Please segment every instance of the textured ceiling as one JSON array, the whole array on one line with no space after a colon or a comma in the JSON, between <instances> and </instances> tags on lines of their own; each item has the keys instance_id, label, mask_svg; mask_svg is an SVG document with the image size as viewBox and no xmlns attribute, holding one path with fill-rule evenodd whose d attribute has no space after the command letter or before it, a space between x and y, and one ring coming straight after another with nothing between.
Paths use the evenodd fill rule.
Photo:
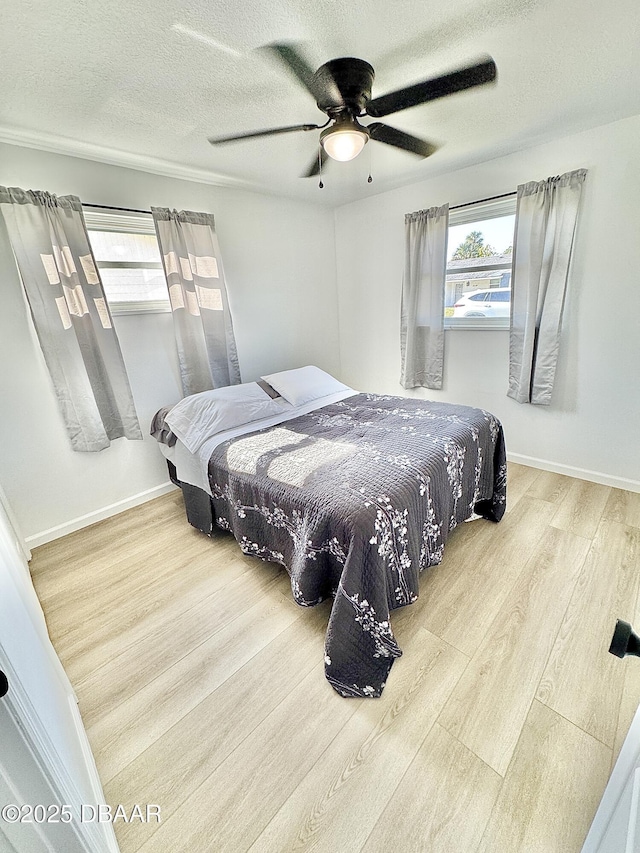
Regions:
<instances>
[{"instance_id":1,"label":"textured ceiling","mask_svg":"<svg viewBox=\"0 0 640 853\"><path fill-rule=\"evenodd\" d=\"M337 204L488 159L593 126L640 113L640 6L636 0L441 0L361 0L357 3L334 0L240 0L228 4L203 0L107 0L1 0L2 94L0 98L0 139L217 183L234 184L322 203ZM424 161L374 141L352 163L330 163L324 177L325 190L318 190L317 179L299 178L317 150L316 132L293 134L213 148L206 137L283 125L324 121L310 96L281 67L257 48L274 41L299 43L313 68L337 56L358 56L375 67L374 96L440 74L488 54L494 58L499 72L497 84L468 91L390 116L385 122L439 144L437 153ZM366 184L369 167L375 183Z\"/></svg>"}]
</instances>

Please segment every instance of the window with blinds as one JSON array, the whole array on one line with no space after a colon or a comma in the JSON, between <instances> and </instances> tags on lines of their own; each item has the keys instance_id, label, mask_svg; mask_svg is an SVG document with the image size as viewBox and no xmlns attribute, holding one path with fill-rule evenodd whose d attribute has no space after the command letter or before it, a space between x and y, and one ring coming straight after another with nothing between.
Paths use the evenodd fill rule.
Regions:
<instances>
[{"instance_id":1,"label":"window with blinds","mask_svg":"<svg viewBox=\"0 0 640 853\"><path fill-rule=\"evenodd\" d=\"M84 214L90 241L109 305L113 314L170 311L167 287L152 217L148 215L114 211L105 211L87 207Z\"/></svg>"}]
</instances>

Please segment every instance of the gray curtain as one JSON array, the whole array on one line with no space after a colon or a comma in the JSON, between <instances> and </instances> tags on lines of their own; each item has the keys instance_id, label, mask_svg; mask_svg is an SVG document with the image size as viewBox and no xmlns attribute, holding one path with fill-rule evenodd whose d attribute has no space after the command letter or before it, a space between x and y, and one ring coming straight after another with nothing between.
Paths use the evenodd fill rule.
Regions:
<instances>
[{"instance_id":1,"label":"gray curtain","mask_svg":"<svg viewBox=\"0 0 640 853\"><path fill-rule=\"evenodd\" d=\"M520 403L550 405L559 348L561 324L579 205L586 169L581 169L539 182L531 182L518 187L514 246L508 395Z\"/></svg>"},{"instance_id":2,"label":"gray curtain","mask_svg":"<svg viewBox=\"0 0 640 853\"><path fill-rule=\"evenodd\" d=\"M141 440L142 436L119 344L87 235L80 200L74 196L57 197L46 192L0 187L0 211L5 221L45 360L52 379L73 449L77 451L99 451L109 446L110 440L122 437Z\"/></svg>"},{"instance_id":3,"label":"gray curtain","mask_svg":"<svg viewBox=\"0 0 640 853\"><path fill-rule=\"evenodd\" d=\"M219 247L214 224L214 217L210 214L151 207L169 290L184 396L215 388L237 384L241 381L232 322Z\"/></svg>"},{"instance_id":4,"label":"gray curtain","mask_svg":"<svg viewBox=\"0 0 640 853\"><path fill-rule=\"evenodd\" d=\"M448 204L405 215L405 262L402 293L401 324L401 385L405 388L424 387L437 390L442 388L444 355L444 298L449 208Z\"/></svg>"}]
</instances>

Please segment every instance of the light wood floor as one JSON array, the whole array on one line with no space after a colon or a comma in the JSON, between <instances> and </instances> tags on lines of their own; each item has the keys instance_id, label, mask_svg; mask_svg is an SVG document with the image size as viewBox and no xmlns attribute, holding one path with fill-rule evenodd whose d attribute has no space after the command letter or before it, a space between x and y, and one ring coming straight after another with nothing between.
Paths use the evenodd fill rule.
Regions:
<instances>
[{"instance_id":1,"label":"light wood floor","mask_svg":"<svg viewBox=\"0 0 640 853\"><path fill-rule=\"evenodd\" d=\"M326 851L330 853L525 853L578 853L640 697L640 662L607 654L616 617L639 624L640 495L511 464L508 512L499 526L482 520L460 526L449 539L442 564L423 576L419 602L393 614L391 623L404 654L394 665L381 700L342 699L331 689L323 674L323 640L330 604L307 610L294 605L283 569L245 556L226 533L209 539L187 525L178 491L37 549L30 565L55 646L75 688L109 803L161 805L162 824L115 823L122 853Z\"/></svg>"}]
</instances>

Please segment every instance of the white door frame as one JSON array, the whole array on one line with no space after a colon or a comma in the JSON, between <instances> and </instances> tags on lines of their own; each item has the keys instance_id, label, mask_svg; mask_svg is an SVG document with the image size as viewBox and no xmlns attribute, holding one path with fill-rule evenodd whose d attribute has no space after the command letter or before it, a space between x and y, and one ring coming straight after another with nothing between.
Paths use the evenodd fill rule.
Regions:
<instances>
[{"instance_id":1,"label":"white door frame","mask_svg":"<svg viewBox=\"0 0 640 853\"><path fill-rule=\"evenodd\" d=\"M9 691L0 701L0 806L11 804L18 806L70 806L71 821L55 823L33 819L29 822L8 820L0 814L0 849L22 853L120 853L111 823L81 819L91 815L91 811L82 809L83 805L94 806L105 802L100 780L72 687L49 639L41 607L32 584L26 559L5 509L4 501L0 499L0 571L4 572L4 588L10 597L5 601L6 616L11 619L15 607L17 624L25 627L25 640L39 661L44 680L40 686L53 689L58 708L74 747L74 766L64 761L19 676L0 635L0 670L7 676ZM8 633L4 639L17 655L20 645ZM39 670L31 670L21 659L21 671L34 673ZM78 771L78 782L71 776Z\"/></svg>"},{"instance_id":2,"label":"white door frame","mask_svg":"<svg viewBox=\"0 0 640 853\"><path fill-rule=\"evenodd\" d=\"M0 667L9 681L9 692L0 701L0 740L2 747L0 754L0 804L35 805L69 805L72 819L67 825L63 820L60 824L43 822L10 823L0 818L0 838L3 833L16 847L16 853L31 852L31 846L24 847L27 838L32 845L36 837L50 846L41 849L48 851L76 853L120 853L112 825L91 820L82 822L83 806L105 802L100 779L74 696L69 695L69 710L82 750L92 788L92 799L88 804L80 793L31 704L2 646L0 644ZM85 815L92 817L92 810L84 809ZM15 845L17 839L23 846Z\"/></svg>"}]
</instances>

